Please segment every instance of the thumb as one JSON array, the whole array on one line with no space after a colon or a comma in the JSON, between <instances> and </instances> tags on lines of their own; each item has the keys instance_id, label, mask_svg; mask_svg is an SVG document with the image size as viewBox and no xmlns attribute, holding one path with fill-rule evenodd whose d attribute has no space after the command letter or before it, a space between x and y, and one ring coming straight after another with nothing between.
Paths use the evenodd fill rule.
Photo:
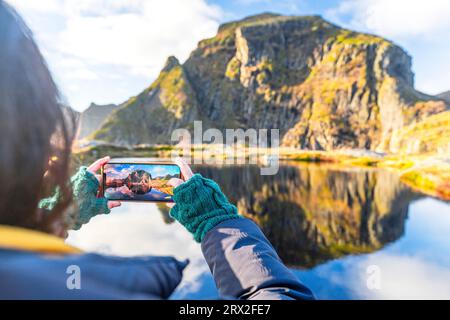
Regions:
<instances>
[{"instance_id":1,"label":"thumb","mask_svg":"<svg viewBox=\"0 0 450 320\"><path fill-rule=\"evenodd\" d=\"M169 185L174 187L174 188L180 185L185 182L181 179L177 178L172 178L166 183Z\"/></svg>"},{"instance_id":2,"label":"thumb","mask_svg":"<svg viewBox=\"0 0 450 320\"><path fill-rule=\"evenodd\" d=\"M179 221L178 218L178 207L179 206L175 205L174 206L170 208L169 215L169 216L178 221Z\"/></svg>"},{"instance_id":3,"label":"thumb","mask_svg":"<svg viewBox=\"0 0 450 320\"><path fill-rule=\"evenodd\" d=\"M109 209L113 209L113 208L121 206L121 202L119 201L108 201L107 204Z\"/></svg>"}]
</instances>

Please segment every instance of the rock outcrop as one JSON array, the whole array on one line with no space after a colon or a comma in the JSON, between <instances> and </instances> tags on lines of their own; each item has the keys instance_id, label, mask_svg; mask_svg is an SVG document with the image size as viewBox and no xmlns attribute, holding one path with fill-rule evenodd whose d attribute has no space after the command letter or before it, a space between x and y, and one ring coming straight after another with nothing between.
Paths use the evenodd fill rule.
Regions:
<instances>
[{"instance_id":1,"label":"rock outcrop","mask_svg":"<svg viewBox=\"0 0 450 320\"><path fill-rule=\"evenodd\" d=\"M421 121L410 124L392 132L382 143L382 148L398 154L430 154L448 157L450 154L450 111L446 111L428 117Z\"/></svg>"}]
</instances>

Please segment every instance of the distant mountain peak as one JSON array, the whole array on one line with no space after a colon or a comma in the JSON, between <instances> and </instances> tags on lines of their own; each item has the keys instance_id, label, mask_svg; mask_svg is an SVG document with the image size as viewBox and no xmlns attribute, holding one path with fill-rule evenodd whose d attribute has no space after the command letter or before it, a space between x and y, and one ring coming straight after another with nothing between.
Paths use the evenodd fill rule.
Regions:
<instances>
[{"instance_id":1,"label":"distant mountain peak","mask_svg":"<svg viewBox=\"0 0 450 320\"><path fill-rule=\"evenodd\" d=\"M90 109L99 108L112 108L118 106L115 104L102 104L104 105L100 104L96 104L95 102L91 102L91 103L87 109L86 110L86 111Z\"/></svg>"},{"instance_id":2,"label":"distant mountain peak","mask_svg":"<svg viewBox=\"0 0 450 320\"><path fill-rule=\"evenodd\" d=\"M100 105L92 102L86 110L82 112L80 118L79 122L77 135L77 139L82 139L87 137L94 132L100 128L102 124L105 120L112 112L118 108L118 105L112 104Z\"/></svg>"}]
</instances>

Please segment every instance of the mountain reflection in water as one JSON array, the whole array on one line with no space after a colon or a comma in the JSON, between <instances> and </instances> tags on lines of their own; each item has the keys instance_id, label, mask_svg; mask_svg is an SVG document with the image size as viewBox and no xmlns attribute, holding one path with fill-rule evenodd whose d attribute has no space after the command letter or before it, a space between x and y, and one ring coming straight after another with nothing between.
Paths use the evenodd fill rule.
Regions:
<instances>
[{"instance_id":1,"label":"mountain reflection in water","mask_svg":"<svg viewBox=\"0 0 450 320\"><path fill-rule=\"evenodd\" d=\"M419 196L400 182L396 174L382 170L339 170L331 166L303 165L285 165L280 167L278 174L273 176L262 176L257 166L208 167L204 166L193 168L198 172L216 181L231 201L237 205L239 213L254 220L262 229L274 246L285 263L296 268L312 267L323 262L349 254L372 252L397 239L404 233L404 224L408 214L408 204ZM159 206L167 220L168 210L163 206Z\"/></svg>"}]
</instances>

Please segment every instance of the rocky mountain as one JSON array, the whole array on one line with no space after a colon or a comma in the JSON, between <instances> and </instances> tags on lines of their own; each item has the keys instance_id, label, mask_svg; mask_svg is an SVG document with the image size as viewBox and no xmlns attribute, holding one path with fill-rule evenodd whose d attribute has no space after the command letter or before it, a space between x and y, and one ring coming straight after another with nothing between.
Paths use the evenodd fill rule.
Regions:
<instances>
[{"instance_id":1,"label":"rocky mountain","mask_svg":"<svg viewBox=\"0 0 450 320\"><path fill-rule=\"evenodd\" d=\"M391 135L398 130L421 121L429 116L446 110L446 103L438 98L420 93L414 89L414 76L411 70L411 57L400 47L389 41L377 36L355 32L335 25L317 16L285 16L273 14L263 14L221 25L213 38L200 41L197 47L182 65L175 57L169 57L157 80L149 87L114 111L91 138L124 145L170 143L171 132L178 127L192 129L192 120L202 120L204 129L211 127L223 130L227 128L279 128L283 145L306 149L325 150L344 148L360 148L389 151Z\"/></svg>"},{"instance_id":2,"label":"rocky mountain","mask_svg":"<svg viewBox=\"0 0 450 320\"><path fill-rule=\"evenodd\" d=\"M418 154L431 153L438 155L446 156L450 155L450 111L445 111L428 117L421 121L410 124L396 130L383 141L381 145L383 149L389 150L395 153L408 154Z\"/></svg>"},{"instance_id":3,"label":"rocky mountain","mask_svg":"<svg viewBox=\"0 0 450 320\"><path fill-rule=\"evenodd\" d=\"M82 139L87 137L100 128L102 124L105 120L118 106L114 104L103 105L99 105L92 103L79 117L79 125L77 135L77 139Z\"/></svg>"},{"instance_id":4,"label":"rocky mountain","mask_svg":"<svg viewBox=\"0 0 450 320\"><path fill-rule=\"evenodd\" d=\"M437 95L438 98L441 99L445 100L450 106L450 91L445 91L447 92L443 92Z\"/></svg>"}]
</instances>

